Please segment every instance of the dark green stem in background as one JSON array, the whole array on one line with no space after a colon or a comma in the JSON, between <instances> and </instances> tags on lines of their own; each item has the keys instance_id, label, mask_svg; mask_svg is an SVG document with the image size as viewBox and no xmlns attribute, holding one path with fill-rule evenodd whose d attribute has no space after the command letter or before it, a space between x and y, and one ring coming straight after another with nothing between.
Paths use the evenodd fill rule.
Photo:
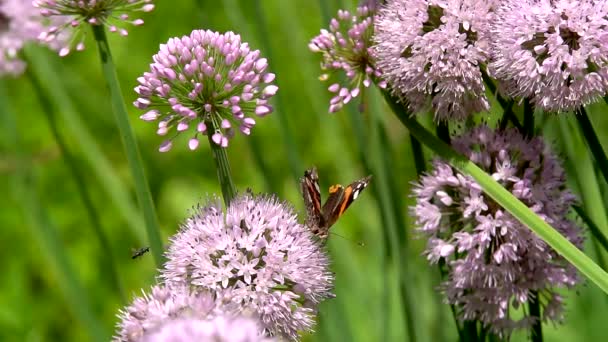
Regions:
<instances>
[{"instance_id":1,"label":"dark green stem in background","mask_svg":"<svg viewBox=\"0 0 608 342\"><path fill-rule=\"evenodd\" d=\"M531 332L531 342L543 342L542 329L542 323L540 305L540 300L538 291L531 291L529 295L528 302L530 316L538 318L537 319L532 327Z\"/></svg>"},{"instance_id":2,"label":"dark green stem in background","mask_svg":"<svg viewBox=\"0 0 608 342\"><path fill-rule=\"evenodd\" d=\"M608 251L608 238L603 234L599 228L586 213L583 208L577 205L574 205L573 208L586 225L597 242L599 242L605 251Z\"/></svg>"},{"instance_id":3,"label":"dark green stem in background","mask_svg":"<svg viewBox=\"0 0 608 342\"><path fill-rule=\"evenodd\" d=\"M84 176L76 160L69 150L59 131L56 118L51 107L53 107L41 86L37 78L29 72L27 73L35 92L39 99L44 115L45 115L54 138L62 154L76 184L81 199L92 226L94 232L101 246L104 256L103 260L104 268L103 273L108 274L113 285L123 304L126 304L127 300L118 272L118 268L114 258L111 245L106 235L101 226L101 221L93 204Z\"/></svg>"},{"instance_id":4,"label":"dark green stem in background","mask_svg":"<svg viewBox=\"0 0 608 342\"><path fill-rule=\"evenodd\" d=\"M426 167L424 154L422 146L418 140L414 136L410 135L410 139L413 156L416 169L417 175L420 176L426 171Z\"/></svg>"},{"instance_id":5,"label":"dark green stem in background","mask_svg":"<svg viewBox=\"0 0 608 342\"><path fill-rule=\"evenodd\" d=\"M524 104L524 113L523 132L522 132L527 139L532 138L534 135L534 108L531 103L529 99L525 99Z\"/></svg>"},{"instance_id":6,"label":"dark green stem in background","mask_svg":"<svg viewBox=\"0 0 608 342\"><path fill-rule=\"evenodd\" d=\"M160 233L160 227L146 177L138 146L131 128L127 111L118 80L116 70L106 36L104 27L100 25L91 25L98 46L103 72L110 94L111 101L121 138L135 186L136 194L139 204L144 215L145 224L151 250L158 268L162 267L163 263L163 248Z\"/></svg>"},{"instance_id":7,"label":"dark green stem in background","mask_svg":"<svg viewBox=\"0 0 608 342\"><path fill-rule=\"evenodd\" d=\"M446 121L441 121L437 123L436 131L437 135L441 140L447 144L450 144L451 140L449 130L449 123Z\"/></svg>"},{"instance_id":8,"label":"dark green stem in background","mask_svg":"<svg viewBox=\"0 0 608 342\"><path fill-rule=\"evenodd\" d=\"M208 139L213 155L214 160L217 168L217 174L226 208L236 195L236 188L231 177L231 171L228 159L226 148L220 146L212 140L212 134L216 131L217 127L213 121L210 120L206 123L209 128L208 134Z\"/></svg>"},{"instance_id":9,"label":"dark green stem in background","mask_svg":"<svg viewBox=\"0 0 608 342\"><path fill-rule=\"evenodd\" d=\"M608 182L608 160L597 135L590 120L584 107L580 106L576 111L576 117L584 137L585 137L588 146L591 151L594 158L606 182Z\"/></svg>"}]
</instances>

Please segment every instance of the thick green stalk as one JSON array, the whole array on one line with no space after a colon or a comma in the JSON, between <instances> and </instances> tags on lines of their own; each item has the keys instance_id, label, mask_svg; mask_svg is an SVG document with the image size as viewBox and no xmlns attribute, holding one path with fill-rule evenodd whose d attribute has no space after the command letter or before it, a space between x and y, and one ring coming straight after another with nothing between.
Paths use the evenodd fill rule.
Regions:
<instances>
[{"instance_id":1,"label":"thick green stalk","mask_svg":"<svg viewBox=\"0 0 608 342\"><path fill-rule=\"evenodd\" d=\"M44 92L38 80L28 71L27 73L38 97L52 133L63 156L75 182L81 199L92 226L94 232L100 244L104 254L106 256L103 261L105 268L103 272L109 275L110 280L124 305L128 301L118 273L118 267L113 256L112 247L101 225L101 221L94 206L83 174L76 160L68 148L59 131L56 118L53 112L50 100Z\"/></svg>"},{"instance_id":2,"label":"thick green stalk","mask_svg":"<svg viewBox=\"0 0 608 342\"><path fill-rule=\"evenodd\" d=\"M104 27L100 25L91 25L98 46L103 72L105 78L109 89L111 101L121 138L135 186L136 194L140 206L143 211L145 223L151 251L154 257L157 267L162 267L163 263L163 249L160 232L160 227L151 194L148 185L143 165L136 140L129 122L129 118L116 73L116 71L107 39Z\"/></svg>"},{"instance_id":3,"label":"thick green stalk","mask_svg":"<svg viewBox=\"0 0 608 342\"><path fill-rule=\"evenodd\" d=\"M210 129L207 135L217 169L217 174L221 189L225 205L227 207L236 195L236 188L231 177L231 171L228 159L226 148L220 146L212 140L212 136L217 127L214 122L210 120L206 124Z\"/></svg>"},{"instance_id":4,"label":"thick green stalk","mask_svg":"<svg viewBox=\"0 0 608 342\"><path fill-rule=\"evenodd\" d=\"M26 223L23 228L31 229L30 235L39 247L41 254L41 260L48 266L57 286L64 297L68 308L73 313L73 318L79 321L88 333L91 341L107 341L109 335L96 315L90 302L86 291L78 279L77 275L70 263L70 259L62 243L56 228L52 223L38 194L37 183L31 168L24 167L20 162L19 168L11 178L9 183L11 191L15 199L21 206ZM6 144L20 159L23 155L22 144L19 138L15 121L15 114L10 110L5 93L3 85L0 83L0 126L4 131L0 137Z\"/></svg>"},{"instance_id":5,"label":"thick green stalk","mask_svg":"<svg viewBox=\"0 0 608 342\"><path fill-rule=\"evenodd\" d=\"M587 142L587 144L606 182L608 182L608 159L596 133L584 107L580 106L576 111L576 117L580 127Z\"/></svg>"},{"instance_id":6,"label":"thick green stalk","mask_svg":"<svg viewBox=\"0 0 608 342\"><path fill-rule=\"evenodd\" d=\"M608 293L608 274L604 271L580 250L552 227L539 217L523 203L506 190L489 175L472 162L455 151L449 146L434 136L409 115L406 109L387 93L385 93L385 98L399 119L416 138L463 173L470 175L480 185L484 192L521 222L532 230L550 246L578 269L582 273L606 293Z\"/></svg>"}]
</instances>

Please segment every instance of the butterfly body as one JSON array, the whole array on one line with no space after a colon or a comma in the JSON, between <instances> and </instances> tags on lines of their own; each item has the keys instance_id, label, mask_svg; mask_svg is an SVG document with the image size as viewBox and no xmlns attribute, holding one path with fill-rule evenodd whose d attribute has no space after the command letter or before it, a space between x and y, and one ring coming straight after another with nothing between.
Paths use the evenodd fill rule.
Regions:
<instances>
[{"instance_id":1,"label":"butterfly body","mask_svg":"<svg viewBox=\"0 0 608 342\"><path fill-rule=\"evenodd\" d=\"M340 184L332 185L329 189L329 195L326 202L322 205L319 184L319 179L316 169L314 168L305 171L304 176L301 180L301 188L306 208L307 215L306 224L313 234L322 239L328 238L330 228L344 213L352 203L367 186L371 179L371 175L353 182L345 187Z\"/></svg>"}]
</instances>

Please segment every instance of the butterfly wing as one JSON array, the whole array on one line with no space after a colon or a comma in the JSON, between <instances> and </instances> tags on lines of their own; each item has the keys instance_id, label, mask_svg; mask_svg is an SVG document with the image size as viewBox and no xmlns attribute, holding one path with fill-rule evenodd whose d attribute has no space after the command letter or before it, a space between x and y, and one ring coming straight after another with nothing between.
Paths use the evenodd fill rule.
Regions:
<instances>
[{"instance_id":1,"label":"butterfly wing","mask_svg":"<svg viewBox=\"0 0 608 342\"><path fill-rule=\"evenodd\" d=\"M310 227L320 226L322 217L321 214L321 197L318 182L318 175L315 167L311 169L306 170L303 177L300 182L301 189L307 213L306 225Z\"/></svg>"},{"instance_id":2,"label":"butterfly wing","mask_svg":"<svg viewBox=\"0 0 608 342\"><path fill-rule=\"evenodd\" d=\"M367 186L371 179L371 175L362 179L356 181L345 187L339 184L334 185L330 187L328 199L321 209L322 217L322 224L327 230L339 219L352 203Z\"/></svg>"}]
</instances>

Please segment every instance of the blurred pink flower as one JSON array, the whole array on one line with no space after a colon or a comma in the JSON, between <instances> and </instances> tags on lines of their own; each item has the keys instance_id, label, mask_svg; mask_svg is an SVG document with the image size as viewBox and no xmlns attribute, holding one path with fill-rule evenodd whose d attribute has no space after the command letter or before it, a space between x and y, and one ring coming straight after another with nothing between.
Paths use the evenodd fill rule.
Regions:
<instances>
[{"instance_id":1,"label":"blurred pink flower","mask_svg":"<svg viewBox=\"0 0 608 342\"><path fill-rule=\"evenodd\" d=\"M71 36L59 51L60 56L67 56L74 48L79 51L84 49L85 24L106 26L109 31L118 33L122 36L126 36L129 32L121 25L128 24L135 26L143 25L144 21L140 18L132 18L131 15L139 15L139 12L151 12L155 7L151 0L36 0L32 0L33 5L38 8L43 16L51 18L60 18L62 24L52 25L38 36L41 41L50 42L55 40L62 35L67 35Z\"/></svg>"}]
</instances>

